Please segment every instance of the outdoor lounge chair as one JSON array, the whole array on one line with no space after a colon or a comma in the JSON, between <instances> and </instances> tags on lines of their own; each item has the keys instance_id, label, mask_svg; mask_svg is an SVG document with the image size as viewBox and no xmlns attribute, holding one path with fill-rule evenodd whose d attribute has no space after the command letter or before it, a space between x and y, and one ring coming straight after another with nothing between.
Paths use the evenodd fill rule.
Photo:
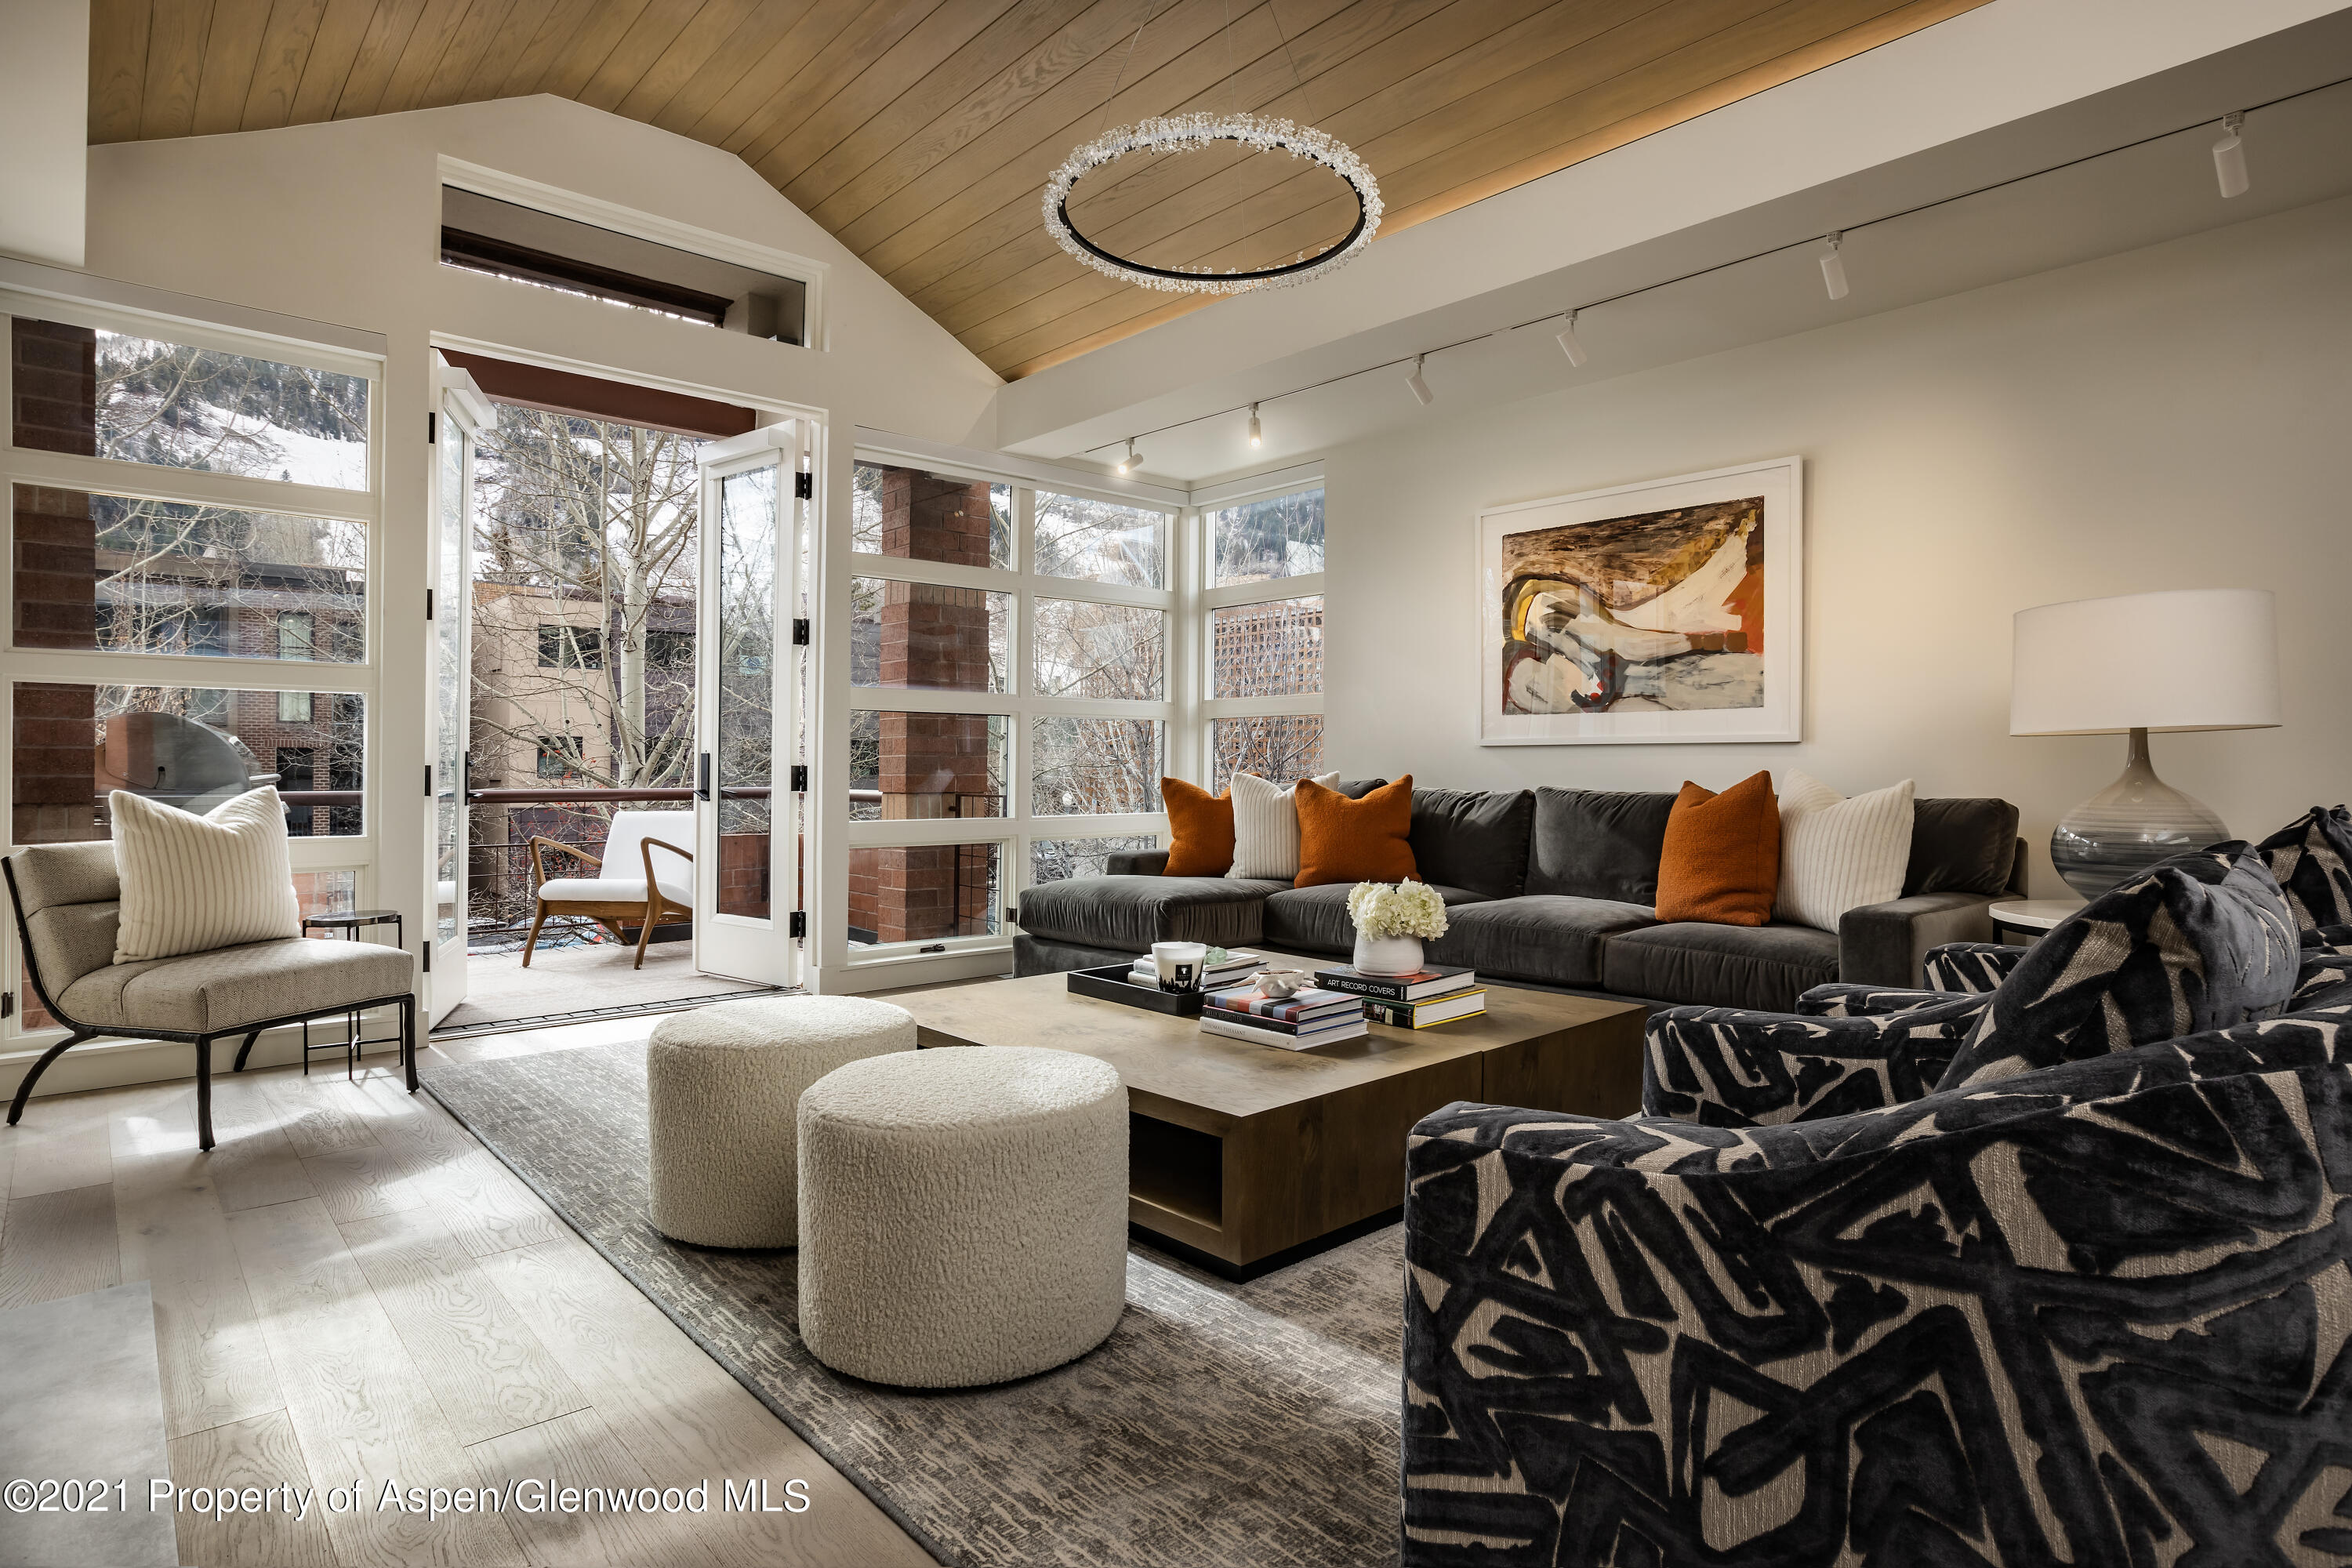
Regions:
<instances>
[{"instance_id":1,"label":"outdoor lounge chair","mask_svg":"<svg viewBox=\"0 0 2352 1568\"><path fill-rule=\"evenodd\" d=\"M244 1035L233 1070L241 1071L258 1036L268 1028L386 1005L401 1008L401 1056L406 1088L416 1091L414 957L403 949L370 943L281 938L151 960L113 963L121 905L114 845L103 841L27 847L0 859L18 931L27 982L41 1004L70 1033L37 1059L17 1088L6 1121L16 1125L38 1078L59 1055L83 1041L105 1037L193 1043L197 1049L197 1115L200 1148L215 1146L210 1109L211 1047L216 1039Z\"/></svg>"},{"instance_id":2,"label":"outdoor lounge chair","mask_svg":"<svg viewBox=\"0 0 2352 1568\"><path fill-rule=\"evenodd\" d=\"M663 919L674 915L691 921L693 899L690 881L679 881L674 868L665 863L666 875L656 874L652 855L658 848L690 863L692 853L652 834L682 825L691 832L692 817L681 812L635 811L614 813L602 856L537 835L530 840L535 910L521 963L527 968L542 924L551 914L593 919L623 941L623 921L640 923L634 967L641 968L653 930ZM542 860L542 849L560 851L586 862L598 875L548 879ZM606 871L609 865L622 874Z\"/></svg>"}]
</instances>

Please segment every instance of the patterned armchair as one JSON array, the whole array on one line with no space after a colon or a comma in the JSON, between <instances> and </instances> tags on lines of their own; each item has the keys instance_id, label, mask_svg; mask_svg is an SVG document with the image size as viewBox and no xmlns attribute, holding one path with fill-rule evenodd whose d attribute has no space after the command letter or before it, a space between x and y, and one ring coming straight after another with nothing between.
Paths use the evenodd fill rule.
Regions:
<instances>
[{"instance_id":1,"label":"patterned armchair","mask_svg":"<svg viewBox=\"0 0 2352 1568\"><path fill-rule=\"evenodd\" d=\"M1790 1016L1674 1008L1652 1019L1643 1117L1624 1121L1459 1103L1416 1127L1408 1157L1403 1561L1410 1564L2304 1564L2352 1558L2352 958L2312 938L2252 848L2234 844L2166 863L2014 955L1938 951L1928 973L1969 991L1821 986Z\"/></svg>"}]
</instances>

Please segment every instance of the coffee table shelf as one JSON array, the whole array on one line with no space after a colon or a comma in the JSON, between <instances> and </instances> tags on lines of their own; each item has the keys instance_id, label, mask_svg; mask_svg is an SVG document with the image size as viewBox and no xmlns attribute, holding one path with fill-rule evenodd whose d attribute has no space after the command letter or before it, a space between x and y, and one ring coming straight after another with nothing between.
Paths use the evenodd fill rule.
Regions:
<instances>
[{"instance_id":1,"label":"coffee table shelf","mask_svg":"<svg viewBox=\"0 0 2352 1568\"><path fill-rule=\"evenodd\" d=\"M1072 994L1059 973L926 991L894 999L915 1015L921 1047L1030 1045L1091 1054L1118 1068L1130 1094L1130 1222L1238 1271L1396 1208L1402 1201L1405 1137L1417 1120L1457 1100L1610 1116L1629 1115L1639 1108L1643 1005L1490 984L1486 1015L1420 1032L1373 1025L1368 1036L1296 1052L1201 1032L1196 1023ZM1322 961L1268 954L1268 961L1312 967Z\"/></svg>"}]
</instances>

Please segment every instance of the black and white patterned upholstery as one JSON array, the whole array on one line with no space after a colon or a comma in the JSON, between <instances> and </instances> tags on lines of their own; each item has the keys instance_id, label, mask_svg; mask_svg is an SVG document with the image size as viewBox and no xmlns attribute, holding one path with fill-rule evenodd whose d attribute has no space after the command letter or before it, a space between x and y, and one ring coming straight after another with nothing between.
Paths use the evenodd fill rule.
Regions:
<instances>
[{"instance_id":1,"label":"black and white patterned upholstery","mask_svg":"<svg viewBox=\"0 0 2352 1568\"><path fill-rule=\"evenodd\" d=\"M1755 1565L2336 1564L2352 1553L2352 1005L2115 1052L1850 1116L1732 1129L1649 1118L1622 1122L1465 1103L1417 1127L1408 1154L1403 1562L1417 1568L1511 1568L1519 1564Z\"/></svg>"},{"instance_id":2,"label":"black and white patterned upholstery","mask_svg":"<svg viewBox=\"0 0 2352 1568\"><path fill-rule=\"evenodd\" d=\"M1968 993L1989 993L1998 988L2023 958L2028 949L2005 944L1968 942L1943 944L1929 951L1925 963L1925 985L1931 990Z\"/></svg>"},{"instance_id":3,"label":"black and white patterned upholstery","mask_svg":"<svg viewBox=\"0 0 2352 1568\"><path fill-rule=\"evenodd\" d=\"M1643 1113L1722 1126L1764 1125L1835 1116L1917 1100L1937 1081L1989 1003L1984 996L1936 996L1929 1002L1885 1012L1776 1016L1731 1009L1680 1007L1654 1014L1646 1026Z\"/></svg>"},{"instance_id":4,"label":"black and white patterned upholstery","mask_svg":"<svg viewBox=\"0 0 2352 1568\"><path fill-rule=\"evenodd\" d=\"M2258 847L2294 910L2299 928L2307 932L2317 927L2352 923L2352 811L2342 805L2332 807L2315 807L2261 842Z\"/></svg>"}]
</instances>

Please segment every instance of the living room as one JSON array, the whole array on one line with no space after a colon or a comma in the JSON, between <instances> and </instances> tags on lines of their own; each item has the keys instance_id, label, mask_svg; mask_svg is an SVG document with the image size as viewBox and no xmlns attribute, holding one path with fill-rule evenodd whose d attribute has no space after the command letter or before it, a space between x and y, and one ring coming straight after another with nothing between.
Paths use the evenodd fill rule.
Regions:
<instances>
[{"instance_id":1,"label":"living room","mask_svg":"<svg viewBox=\"0 0 2352 1568\"><path fill-rule=\"evenodd\" d=\"M1314 1563L2352 1561L2352 785L2324 646L2348 535L2335 456L2352 409L2352 10L2290 0L1158 5L0 2L0 312L11 317L10 834L0 1037L0 1333L21 1380L0 1422L0 1563ZM665 565L623 547L633 434L663 441ZM558 505L506 457L522 420L583 461ZM565 693L585 722L524 713L518 680ZM532 1001L498 1004L535 942Z\"/></svg>"}]
</instances>

